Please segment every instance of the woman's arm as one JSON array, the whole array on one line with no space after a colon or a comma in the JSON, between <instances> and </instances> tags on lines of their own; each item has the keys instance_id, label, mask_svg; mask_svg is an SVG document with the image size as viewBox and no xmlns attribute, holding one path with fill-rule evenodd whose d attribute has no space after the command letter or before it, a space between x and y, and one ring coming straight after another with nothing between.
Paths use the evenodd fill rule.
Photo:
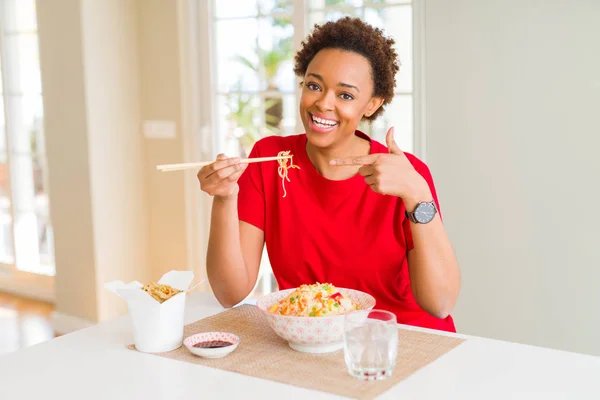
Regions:
<instances>
[{"instance_id":1,"label":"woman's arm","mask_svg":"<svg viewBox=\"0 0 600 400\"><path fill-rule=\"evenodd\" d=\"M215 296L221 305L227 308L233 306L246 298L255 286L258 275L264 243L264 232L256 227L238 219L237 202L237 195L225 198L215 197L212 205L211 223L207 256L207 275Z\"/></svg>"},{"instance_id":2,"label":"woman's arm","mask_svg":"<svg viewBox=\"0 0 600 400\"><path fill-rule=\"evenodd\" d=\"M210 230L207 255L207 273L210 284L217 299L223 307L231 307L243 300L251 291L256 283L264 242L264 232L260 229L245 222L239 221L238 212L238 197L239 189L238 180L246 169L247 164L241 164L239 158L227 158L224 154L219 154L215 162L202 168L197 175L200 184L201 190L214 197L212 208Z\"/></svg>"},{"instance_id":3,"label":"woman's arm","mask_svg":"<svg viewBox=\"0 0 600 400\"><path fill-rule=\"evenodd\" d=\"M427 224L410 223L414 248L408 252L409 272L413 294L419 306L432 315L444 319L453 308L457 299L460 285L460 275L457 261L442 223L440 216L436 214L435 218ZM357 173L365 177L365 182L374 192L401 198L409 211L413 211L419 201L432 201L434 190L432 181L429 171L425 165L421 166L423 170L420 174L394 141L394 131L393 127L388 130L386 137L389 154L380 153L332 160L330 165L347 166L362 165Z\"/></svg>"},{"instance_id":4,"label":"woman's arm","mask_svg":"<svg viewBox=\"0 0 600 400\"><path fill-rule=\"evenodd\" d=\"M460 288L460 273L457 260L438 212L432 221L426 224L410 223L413 245L413 249L408 252L408 265L413 295L420 307L430 314L439 318L445 318L449 315L457 300ZM431 201L434 197L429 193L425 192L416 199L403 199L408 211L414 210L419 201Z\"/></svg>"}]
</instances>

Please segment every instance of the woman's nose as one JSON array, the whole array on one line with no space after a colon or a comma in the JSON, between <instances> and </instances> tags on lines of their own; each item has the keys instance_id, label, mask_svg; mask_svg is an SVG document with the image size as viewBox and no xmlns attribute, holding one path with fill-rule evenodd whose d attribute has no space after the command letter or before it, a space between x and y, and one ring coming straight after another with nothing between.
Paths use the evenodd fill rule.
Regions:
<instances>
[{"instance_id":1,"label":"woman's nose","mask_svg":"<svg viewBox=\"0 0 600 400\"><path fill-rule=\"evenodd\" d=\"M333 110L333 106L334 102L333 95L325 91L315 103L316 106L322 111L329 111Z\"/></svg>"}]
</instances>

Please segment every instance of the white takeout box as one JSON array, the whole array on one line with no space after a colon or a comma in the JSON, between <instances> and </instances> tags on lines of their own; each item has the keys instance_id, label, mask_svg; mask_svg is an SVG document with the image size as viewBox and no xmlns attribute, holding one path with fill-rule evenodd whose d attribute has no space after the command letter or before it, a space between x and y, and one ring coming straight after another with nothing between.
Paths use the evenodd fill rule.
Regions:
<instances>
[{"instance_id":1,"label":"white takeout box","mask_svg":"<svg viewBox=\"0 0 600 400\"><path fill-rule=\"evenodd\" d=\"M172 270L163 275L157 283L166 284L183 291L160 303L148 293L142 290L143 285L136 281L126 284L118 280L106 283L104 287L126 300L133 327L134 344L138 351L149 353L167 352L180 347L183 343L184 323L184 317L186 294L194 276L193 272Z\"/></svg>"}]
</instances>

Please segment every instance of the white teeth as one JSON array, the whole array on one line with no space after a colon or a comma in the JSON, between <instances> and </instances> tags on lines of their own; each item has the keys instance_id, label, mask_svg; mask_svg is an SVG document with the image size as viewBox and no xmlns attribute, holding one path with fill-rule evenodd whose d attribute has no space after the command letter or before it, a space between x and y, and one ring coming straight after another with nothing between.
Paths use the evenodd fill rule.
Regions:
<instances>
[{"instance_id":1,"label":"white teeth","mask_svg":"<svg viewBox=\"0 0 600 400\"><path fill-rule=\"evenodd\" d=\"M329 127L333 126L337 124L335 121L327 120L319 118L313 115L311 115L313 120L313 122L317 123L321 125L329 126Z\"/></svg>"}]
</instances>

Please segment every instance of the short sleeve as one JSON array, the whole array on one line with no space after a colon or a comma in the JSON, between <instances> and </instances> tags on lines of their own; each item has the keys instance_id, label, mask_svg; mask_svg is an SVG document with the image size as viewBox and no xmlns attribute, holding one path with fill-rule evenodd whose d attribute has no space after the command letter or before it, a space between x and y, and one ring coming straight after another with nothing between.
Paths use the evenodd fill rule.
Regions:
<instances>
[{"instance_id":1,"label":"short sleeve","mask_svg":"<svg viewBox=\"0 0 600 400\"><path fill-rule=\"evenodd\" d=\"M416 171L425 179L428 184L437 208L441 220L442 219L442 215L440 206L433 178L429 169L426 164L420 161L416 160L415 161L411 160L412 163ZM403 223L403 227L405 235L407 246L407 251L414 249L414 244L412 236L411 226L411 222L408 218L404 218Z\"/></svg>"},{"instance_id":2,"label":"short sleeve","mask_svg":"<svg viewBox=\"0 0 600 400\"><path fill-rule=\"evenodd\" d=\"M238 214L239 220L244 221L264 231L265 227L265 199L264 186L260 167L260 163L250 163L238 181L239 188L238 201ZM251 152L248 158L259 157L258 143L256 143Z\"/></svg>"}]
</instances>

